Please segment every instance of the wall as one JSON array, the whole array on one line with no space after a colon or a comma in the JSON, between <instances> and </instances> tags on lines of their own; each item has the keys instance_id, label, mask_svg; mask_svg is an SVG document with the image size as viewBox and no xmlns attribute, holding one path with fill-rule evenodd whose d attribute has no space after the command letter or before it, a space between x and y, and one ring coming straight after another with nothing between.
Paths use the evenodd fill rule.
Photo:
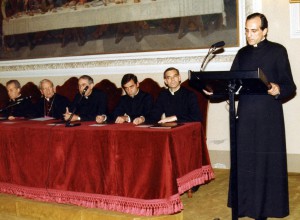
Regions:
<instances>
[{"instance_id":1,"label":"wall","mask_svg":"<svg viewBox=\"0 0 300 220\"><path fill-rule=\"evenodd\" d=\"M275 41L279 42L287 48L292 69L294 80L298 88L298 93L299 95L300 83L300 75L299 77L300 69L299 56L298 54L300 50L300 35L298 34L298 38L290 38L290 30L291 26L290 19L290 4L286 1L277 1L274 5L274 1L268 0L264 0L262 5L263 11L270 20L270 25L269 39ZM300 103L300 97L298 94L296 97L284 105L285 118L286 130L286 134L289 168L294 171L299 172L299 161L300 149L299 145L300 141L299 131L300 113L299 115ZM298 22L298 26L300 21L300 16L294 17L291 18L292 22ZM300 11L299 2L297 7L298 11L298 15ZM293 5L294 8L297 5ZM299 25L298 27L298 31L299 33Z\"/></svg>"}]
</instances>

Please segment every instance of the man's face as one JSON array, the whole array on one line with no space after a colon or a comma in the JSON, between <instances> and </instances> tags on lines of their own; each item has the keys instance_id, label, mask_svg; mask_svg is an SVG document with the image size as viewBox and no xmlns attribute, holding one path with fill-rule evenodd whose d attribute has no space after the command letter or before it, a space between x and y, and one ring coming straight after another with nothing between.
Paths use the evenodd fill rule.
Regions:
<instances>
[{"instance_id":1,"label":"man's face","mask_svg":"<svg viewBox=\"0 0 300 220\"><path fill-rule=\"evenodd\" d=\"M50 82L45 81L45 82L42 83L41 86L40 90L42 94L43 96L44 94L44 97L49 99L50 98L54 95L55 91L54 88Z\"/></svg>"},{"instance_id":2,"label":"man's face","mask_svg":"<svg viewBox=\"0 0 300 220\"><path fill-rule=\"evenodd\" d=\"M20 96L20 88L16 88L15 84L13 83L9 83L11 84L8 84L6 88L7 88L8 94L10 99L14 100L18 97Z\"/></svg>"},{"instance_id":3,"label":"man's face","mask_svg":"<svg viewBox=\"0 0 300 220\"><path fill-rule=\"evenodd\" d=\"M252 19L246 21L245 31L246 39L249 45L255 45L262 41L265 37L267 33L267 28L266 28L263 30L261 30L261 19L258 17L256 17Z\"/></svg>"},{"instance_id":4,"label":"man's face","mask_svg":"<svg viewBox=\"0 0 300 220\"><path fill-rule=\"evenodd\" d=\"M172 90L176 90L180 86L181 78L179 74L175 70L171 70L165 73L165 77L164 81L167 86Z\"/></svg>"},{"instance_id":5,"label":"man's face","mask_svg":"<svg viewBox=\"0 0 300 220\"><path fill-rule=\"evenodd\" d=\"M85 87L88 86L88 88L86 92L85 91L85 96L89 96L91 93L94 85L93 83L91 84L90 85L87 79L79 79L78 83L79 91L82 94Z\"/></svg>"},{"instance_id":6,"label":"man's face","mask_svg":"<svg viewBox=\"0 0 300 220\"><path fill-rule=\"evenodd\" d=\"M139 84L138 82L136 83L132 80L130 80L130 81L123 85L124 91L125 89L126 94L132 97L137 94L139 88Z\"/></svg>"}]
</instances>

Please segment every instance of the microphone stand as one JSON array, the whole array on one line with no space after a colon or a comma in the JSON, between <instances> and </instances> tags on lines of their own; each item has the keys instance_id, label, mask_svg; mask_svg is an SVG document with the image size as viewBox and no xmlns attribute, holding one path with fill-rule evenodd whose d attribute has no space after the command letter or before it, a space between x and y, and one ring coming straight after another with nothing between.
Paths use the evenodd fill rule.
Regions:
<instances>
[{"instance_id":1,"label":"microphone stand","mask_svg":"<svg viewBox=\"0 0 300 220\"><path fill-rule=\"evenodd\" d=\"M208 52L203 61L200 69L200 72L203 72L206 66L209 62L211 60L217 55L213 53L217 51L221 49L220 48L212 47L211 47ZM206 62L207 58L212 54L214 55Z\"/></svg>"},{"instance_id":2,"label":"microphone stand","mask_svg":"<svg viewBox=\"0 0 300 220\"><path fill-rule=\"evenodd\" d=\"M0 113L1 112L8 109L21 103L21 101L17 101L19 102L16 102L7 106L4 108L0 109Z\"/></svg>"},{"instance_id":3,"label":"microphone stand","mask_svg":"<svg viewBox=\"0 0 300 220\"><path fill-rule=\"evenodd\" d=\"M203 72L205 68L209 61L213 59L215 56L215 52L217 51L221 52L220 53L224 51L223 47L225 44L226 43L222 41L217 43L216 43L211 46L208 51L208 52L203 61L200 68L200 72ZM207 58L212 54L214 55L206 62Z\"/></svg>"},{"instance_id":4,"label":"microphone stand","mask_svg":"<svg viewBox=\"0 0 300 220\"><path fill-rule=\"evenodd\" d=\"M28 97L22 98L17 100L13 103L1 109L0 108L0 112L1 112L10 108L19 104L26 99L30 99L32 97L30 96Z\"/></svg>"},{"instance_id":5,"label":"microphone stand","mask_svg":"<svg viewBox=\"0 0 300 220\"><path fill-rule=\"evenodd\" d=\"M210 54L214 52L216 48L214 48L210 47L208 52L203 61L200 68L200 72L203 72L206 66L207 65L203 65L205 64L207 59Z\"/></svg>"},{"instance_id":6,"label":"microphone stand","mask_svg":"<svg viewBox=\"0 0 300 220\"><path fill-rule=\"evenodd\" d=\"M81 97L76 105L73 110L69 118L66 122L65 127L72 127L79 126L82 124L80 123L72 123L71 125L71 121L74 115L76 110L77 110L77 106L82 99L83 96L81 96Z\"/></svg>"},{"instance_id":7,"label":"microphone stand","mask_svg":"<svg viewBox=\"0 0 300 220\"><path fill-rule=\"evenodd\" d=\"M86 92L88 88L88 86L86 86L83 91L81 96L75 106L70 116L66 122L65 127L72 127L79 126L82 124L80 123L73 123L72 125L71 121L76 111L78 106Z\"/></svg>"}]
</instances>

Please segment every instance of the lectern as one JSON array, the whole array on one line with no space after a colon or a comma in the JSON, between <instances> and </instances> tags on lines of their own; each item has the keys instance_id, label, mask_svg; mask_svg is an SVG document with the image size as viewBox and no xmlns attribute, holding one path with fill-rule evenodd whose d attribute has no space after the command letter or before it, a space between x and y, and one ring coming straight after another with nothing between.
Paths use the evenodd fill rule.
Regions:
<instances>
[{"instance_id":1,"label":"lectern","mask_svg":"<svg viewBox=\"0 0 300 220\"><path fill-rule=\"evenodd\" d=\"M215 95L222 95L229 100L229 111L230 133L230 162L231 166L230 175L231 183L230 187L232 202L232 220L238 220L238 179L237 170L238 166L237 159L236 128L235 96L242 94L267 94L267 90L269 89L270 85L266 77L262 71L259 69L254 71L203 71L197 72L189 71L189 82L191 86L200 91L204 89L209 92L211 92Z\"/></svg>"}]
</instances>

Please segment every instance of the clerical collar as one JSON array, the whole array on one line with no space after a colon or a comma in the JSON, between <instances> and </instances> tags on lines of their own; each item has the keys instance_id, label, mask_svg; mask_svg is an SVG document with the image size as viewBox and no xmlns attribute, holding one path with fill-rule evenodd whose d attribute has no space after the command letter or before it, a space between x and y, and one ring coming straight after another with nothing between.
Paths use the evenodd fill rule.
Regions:
<instances>
[{"instance_id":1,"label":"clerical collar","mask_svg":"<svg viewBox=\"0 0 300 220\"><path fill-rule=\"evenodd\" d=\"M180 85L175 91L171 91L170 87L169 90L172 95L176 95L174 94L180 89Z\"/></svg>"},{"instance_id":2,"label":"clerical collar","mask_svg":"<svg viewBox=\"0 0 300 220\"><path fill-rule=\"evenodd\" d=\"M138 89L136 94L135 94L132 96L129 97L134 98L136 95L137 97L138 92L139 94L139 89Z\"/></svg>"},{"instance_id":3,"label":"clerical collar","mask_svg":"<svg viewBox=\"0 0 300 220\"><path fill-rule=\"evenodd\" d=\"M19 99L20 97L21 99L21 94L19 94L19 96L14 99L10 99L13 101L15 101Z\"/></svg>"},{"instance_id":4,"label":"clerical collar","mask_svg":"<svg viewBox=\"0 0 300 220\"><path fill-rule=\"evenodd\" d=\"M93 92L93 90L91 90L91 93L87 95L82 96L86 99L88 99L90 95L91 96Z\"/></svg>"},{"instance_id":5,"label":"clerical collar","mask_svg":"<svg viewBox=\"0 0 300 220\"><path fill-rule=\"evenodd\" d=\"M48 102L52 100L54 98L55 94L51 97L50 98L46 98L45 96L45 98Z\"/></svg>"},{"instance_id":6,"label":"clerical collar","mask_svg":"<svg viewBox=\"0 0 300 220\"><path fill-rule=\"evenodd\" d=\"M265 41L266 43L266 38L264 38L257 44L253 45L253 47L258 48L256 47L261 47L264 43Z\"/></svg>"}]
</instances>

